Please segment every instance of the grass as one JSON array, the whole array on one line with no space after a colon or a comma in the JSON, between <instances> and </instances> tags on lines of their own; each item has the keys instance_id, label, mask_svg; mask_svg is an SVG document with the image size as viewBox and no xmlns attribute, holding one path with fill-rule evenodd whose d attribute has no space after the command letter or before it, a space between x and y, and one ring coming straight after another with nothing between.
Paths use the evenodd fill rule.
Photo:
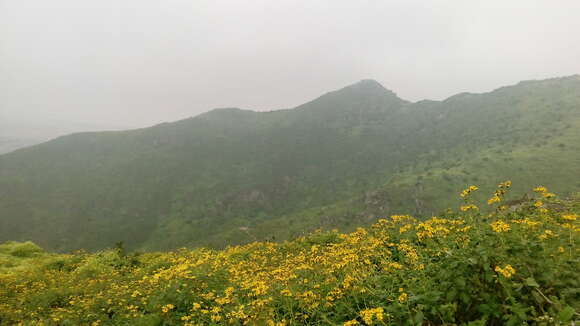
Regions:
<instances>
[{"instance_id":1,"label":"grass","mask_svg":"<svg viewBox=\"0 0 580 326\"><path fill-rule=\"evenodd\" d=\"M359 228L352 232L320 231L285 242L256 242L223 250L185 249L170 252L126 253L122 247L90 254L82 252L68 255L46 253L32 243L7 243L0 246L0 325L329 325L519 325L524 324L553 325L568 324L579 318L580 304L579 250L577 246L580 233L580 196L565 200L553 196L546 188L536 188L534 197L516 206L505 205L511 184L503 183L496 191L501 201L490 206L475 199L484 189L471 191L461 198L460 208L425 220L417 219L409 215L396 215L379 220L369 228Z\"/></svg>"}]
</instances>

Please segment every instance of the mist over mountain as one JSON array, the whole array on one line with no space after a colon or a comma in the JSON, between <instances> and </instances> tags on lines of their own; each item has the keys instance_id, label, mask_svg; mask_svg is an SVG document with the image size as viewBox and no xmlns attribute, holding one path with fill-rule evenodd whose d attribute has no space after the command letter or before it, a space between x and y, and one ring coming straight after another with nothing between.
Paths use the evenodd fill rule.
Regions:
<instances>
[{"instance_id":1,"label":"mist over mountain","mask_svg":"<svg viewBox=\"0 0 580 326\"><path fill-rule=\"evenodd\" d=\"M543 183L562 195L577 190L580 185L573 177L580 174L580 75L524 82L482 94L462 93L442 101L407 102L374 80L363 80L292 109L267 112L256 112L234 108L218 109L187 119L136 130L76 133L0 156L0 241L32 239L44 247L62 251L77 249L96 250L123 240L131 249L161 249L185 246L223 246L259 240L292 238L314 228L340 228L345 230L369 223L379 217L400 212L413 212L418 216L428 216L451 206L455 191L468 184L485 182L491 186L498 180L512 178L517 189L526 189Z\"/></svg>"},{"instance_id":2,"label":"mist over mountain","mask_svg":"<svg viewBox=\"0 0 580 326\"><path fill-rule=\"evenodd\" d=\"M10 115L10 117L0 116L0 154L9 152L13 150L48 141L57 137L77 132L129 129L130 124L110 122L105 122L95 121L85 122L73 121L65 119L54 119L43 117L25 115L19 116Z\"/></svg>"},{"instance_id":3,"label":"mist over mountain","mask_svg":"<svg viewBox=\"0 0 580 326\"><path fill-rule=\"evenodd\" d=\"M93 326L135 325L140 326L299 326L580 325L580 36L580 1L424 1L168 0L34 1L0 0L0 325Z\"/></svg>"}]
</instances>

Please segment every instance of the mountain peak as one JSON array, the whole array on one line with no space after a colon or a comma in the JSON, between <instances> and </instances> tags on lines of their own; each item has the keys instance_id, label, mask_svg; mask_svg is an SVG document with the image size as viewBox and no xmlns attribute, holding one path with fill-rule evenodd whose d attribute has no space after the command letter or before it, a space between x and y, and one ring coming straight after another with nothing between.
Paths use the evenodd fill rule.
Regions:
<instances>
[{"instance_id":1,"label":"mountain peak","mask_svg":"<svg viewBox=\"0 0 580 326\"><path fill-rule=\"evenodd\" d=\"M376 80L370 79L364 79L355 83L324 95L320 98L330 97L331 98L340 97L372 99L370 98L388 100L400 103L406 102L398 97L396 93L386 88Z\"/></svg>"},{"instance_id":2,"label":"mountain peak","mask_svg":"<svg viewBox=\"0 0 580 326\"><path fill-rule=\"evenodd\" d=\"M385 88L379 82L373 79L363 79L358 82L354 83L353 86L356 85L358 85L362 87L378 87Z\"/></svg>"},{"instance_id":3,"label":"mountain peak","mask_svg":"<svg viewBox=\"0 0 580 326\"><path fill-rule=\"evenodd\" d=\"M377 81L370 79L364 79L355 83L334 91L329 92L296 108L301 109L305 109L318 111L322 112L326 111L331 112L349 112L354 110L357 112L371 110L378 110L393 111L408 101L401 99L393 92L385 88Z\"/></svg>"},{"instance_id":4,"label":"mountain peak","mask_svg":"<svg viewBox=\"0 0 580 326\"><path fill-rule=\"evenodd\" d=\"M377 81L372 79L364 79L345 87L345 88L342 89L348 89L369 90L374 90L383 92L386 91L390 91Z\"/></svg>"}]
</instances>

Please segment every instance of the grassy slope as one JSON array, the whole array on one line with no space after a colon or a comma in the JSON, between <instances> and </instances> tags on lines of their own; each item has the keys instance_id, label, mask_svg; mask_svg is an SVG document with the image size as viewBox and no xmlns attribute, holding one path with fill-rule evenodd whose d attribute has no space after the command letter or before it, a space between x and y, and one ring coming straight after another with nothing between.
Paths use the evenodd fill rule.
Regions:
<instances>
[{"instance_id":1,"label":"grassy slope","mask_svg":"<svg viewBox=\"0 0 580 326\"><path fill-rule=\"evenodd\" d=\"M387 218L367 229L359 229L353 233L319 232L284 243L261 242L219 251L201 249L126 255L121 249L104 251L93 254L51 255L41 252L32 244L8 243L0 246L0 257L12 257L12 267L0 269L0 325L240 325L244 324L261 325L516 325L522 324L557 325L578 319L580 308L579 277L580 197L566 201L545 198L539 193L534 196L544 203L539 207L534 206L535 199L518 208L488 213L448 213L422 222L407 215Z\"/></svg>"},{"instance_id":2,"label":"grassy slope","mask_svg":"<svg viewBox=\"0 0 580 326\"><path fill-rule=\"evenodd\" d=\"M41 248L31 242L8 242L0 244L0 274L11 273L20 273L47 262L57 255L53 255L46 252Z\"/></svg>"}]
</instances>

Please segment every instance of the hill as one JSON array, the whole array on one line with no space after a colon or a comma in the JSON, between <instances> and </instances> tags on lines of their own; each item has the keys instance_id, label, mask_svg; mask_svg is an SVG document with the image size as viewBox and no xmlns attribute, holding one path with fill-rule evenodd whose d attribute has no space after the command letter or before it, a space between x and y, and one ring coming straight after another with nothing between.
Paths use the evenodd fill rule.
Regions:
<instances>
[{"instance_id":1,"label":"hill","mask_svg":"<svg viewBox=\"0 0 580 326\"><path fill-rule=\"evenodd\" d=\"M68 255L46 253L32 243L7 243L0 246L0 325L346 325L569 325L579 320L580 302L579 254L580 226L580 197L562 201L544 187L537 187L532 197L508 209L504 204L511 181L499 184L491 202L492 212L483 214L480 210L488 204L474 200L474 195L482 191L473 186L461 192L463 205L457 210L423 220L407 215L397 215L382 219L370 227L346 234L335 231L318 232L284 243L256 242L219 251L203 249L127 254L122 247L90 254L83 252Z\"/></svg>"},{"instance_id":2,"label":"hill","mask_svg":"<svg viewBox=\"0 0 580 326\"><path fill-rule=\"evenodd\" d=\"M429 216L457 203L451 193L467 184L513 177L520 191L544 183L563 195L579 190L580 160L580 75L546 80L524 82L483 94L460 94L443 101L407 102L375 81L366 80L322 96L297 108L261 113L233 108L215 110L189 119L137 130L75 134L0 156L0 240L33 240L44 247L59 251L79 249L97 250L122 240L130 249L162 249L190 246L220 247L257 240L294 238L309 229L338 227L343 230L370 223L379 217L404 212L412 212L418 216Z\"/></svg>"}]
</instances>

